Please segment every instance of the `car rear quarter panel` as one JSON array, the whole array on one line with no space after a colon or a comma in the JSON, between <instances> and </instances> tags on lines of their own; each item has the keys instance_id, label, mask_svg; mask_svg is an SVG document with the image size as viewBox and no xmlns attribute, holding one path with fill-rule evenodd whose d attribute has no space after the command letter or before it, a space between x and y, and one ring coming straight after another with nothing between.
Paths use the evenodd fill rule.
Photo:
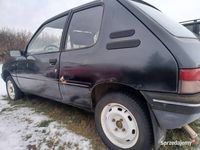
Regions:
<instances>
[{"instance_id":1,"label":"car rear quarter panel","mask_svg":"<svg viewBox=\"0 0 200 150\"><path fill-rule=\"evenodd\" d=\"M120 82L133 87L139 90L155 91L170 92L177 92L178 82L178 66L176 61L173 56L169 51L155 35L140 21L137 18L118 2L114 0L106 1L105 10L102 28L99 41L99 45L97 45L96 51L98 51L94 57L90 58L93 62L93 64L97 64L106 70L110 72L119 72L114 77L113 81ZM129 40L138 40L141 42L139 46L137 46L130 48L123 48L109 50L107 48L106 50L107 44L115 42L122 42ZM131 36L113 39L110 38L110 35L116 32L125 31L128 30L135 30L135 33Z\"/></svg>"},{"instance_id":2,"label":"car rear quarter panel","mask_svg":"<svg viewBox=\"0 0 200 150\"><path fill-rule=\"evenodd\" d=\"M179 68L196 68L200 66L200 50L199 52L200 47L200 43L199 39L194 37L195 38L179 37L174 35L167 30L150 17L148 14L146 14L132 5L130 3L128 0L117 0L125 7L139 19L149 30L150 31L160 40L174 57L176 60Z\"/></svg>"}]
</instances>

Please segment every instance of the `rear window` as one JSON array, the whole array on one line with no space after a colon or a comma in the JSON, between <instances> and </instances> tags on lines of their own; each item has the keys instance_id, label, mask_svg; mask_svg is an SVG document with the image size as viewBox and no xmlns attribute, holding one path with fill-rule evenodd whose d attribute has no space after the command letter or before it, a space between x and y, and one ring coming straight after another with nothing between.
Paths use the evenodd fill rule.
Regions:
<instances>
[{"instance_id":1,"label":"rear window","mask_svg":"<svg viewBox=\"0 0 200 150\"><path fill-rule=\"evenodd\" d=\"M179 37L183 37L196 38L194 34L185 27L177 22L171 19L158 10L150 6L137 2L131 0L127 0L129 1L135 6L136 6L140 9L147 15L150 17L164 28L173 35Z\"/></svg>"}]
</instances>

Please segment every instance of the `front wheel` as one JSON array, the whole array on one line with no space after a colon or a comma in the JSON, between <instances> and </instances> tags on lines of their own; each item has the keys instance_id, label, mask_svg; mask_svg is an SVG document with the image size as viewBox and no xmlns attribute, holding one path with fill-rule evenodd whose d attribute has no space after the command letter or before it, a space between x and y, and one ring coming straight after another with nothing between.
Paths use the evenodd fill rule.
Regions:
<instances>
[{"instance_id":1,"label":"front wheel","mask_svg":"<svg viewBox=\"0 0 200 150\"><path fill-rule=\"evenodd\" d=\"M138 104L136 100L139 100L135 97L133 98L121 93L110 93L103 97L99 102L96 107L95 112L95 119L97 130L102 139L107 146L112 150L122 150L120 149L129 150L147 150L152 148L153 139L151 126L149 116L146 111L146 107L142 108L141 104Z\"/></svg>"},{"instance_id":2,"label":"front wheel","mask_svg":"<svg viewBox=\"0 0 200 150\"><path fill-rule=\"evenodd\" d=\"M17 100L21 98L23 94L17 86L11 76L8 76L6 80L6 86L7 92L9 99L13 100Z\"/></svg>"}]
</instances>

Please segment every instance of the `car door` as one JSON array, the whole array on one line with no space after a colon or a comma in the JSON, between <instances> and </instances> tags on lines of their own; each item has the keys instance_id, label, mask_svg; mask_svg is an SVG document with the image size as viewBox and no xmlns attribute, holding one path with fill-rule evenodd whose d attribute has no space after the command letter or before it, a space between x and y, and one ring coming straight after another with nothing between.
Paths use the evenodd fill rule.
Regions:
<instances>
[{"instance_id":1,"label":"car door","mask_svg":"<svg viewBox=\"0 0 200 150\"><path fill-rule=\"evenodd\" d=\"M200 36L200 21L197 25L197 34L199 38Z\"/></svg>"},{"instance_id":2,"label":"car door","mask_svg":"<svg viewBox=\"0 0 200 150\"><path fill-rule=\"evenodd\" d=\"M90 88L97 75L98 75L96 71L93 63L96 59L94 56L98 50L98 39L100 31L101 24L103 12L103 7L101 4L97 4L97 6L90 6L82 8L79 8L73 11L72 18L68 29L65 47L65 50L61 53L60 64L60 87L62 94L63 98L63 102L68 104L69 103L73 105L79 106L88 109L91 105L91 101L89 92L89 88Z\"/></svg>"},{"instance_id":3,"label":"car door","mask_svg":"<svg viewBox=\"0 0 200 150\"><path fill-rule=\"evenodd\" d=\"M21 89L26 92L38 95L57 100L61 100L61 96L58 83L59 65L60 48L63 30L67 17L68 16L63 16L48 22L43 25L37 32L33 37L28 46L27 47L25 57L27 58L24 60L19 61L18 68L18 80Z\"/></svg>"}]
</instances>

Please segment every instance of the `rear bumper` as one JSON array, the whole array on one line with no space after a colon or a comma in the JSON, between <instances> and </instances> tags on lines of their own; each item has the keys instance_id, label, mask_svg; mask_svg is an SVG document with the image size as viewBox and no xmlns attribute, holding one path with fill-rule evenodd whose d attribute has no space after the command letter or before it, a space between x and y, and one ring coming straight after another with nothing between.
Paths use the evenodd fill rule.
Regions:
<instances>
[{"instance_id":1,"label":"rear bumper","mask_svg":"<svg viewBox=\"0 0 200 150\"><path fill-rule=\"evenodd\" d=\"M161 128L166 129L172 129L179 128L186 124L190 123L200 118L200 94L187 95L171 94L161 93L143 92L144 97L147 99L154 114Z\"/></svg>"}]
</instances>

